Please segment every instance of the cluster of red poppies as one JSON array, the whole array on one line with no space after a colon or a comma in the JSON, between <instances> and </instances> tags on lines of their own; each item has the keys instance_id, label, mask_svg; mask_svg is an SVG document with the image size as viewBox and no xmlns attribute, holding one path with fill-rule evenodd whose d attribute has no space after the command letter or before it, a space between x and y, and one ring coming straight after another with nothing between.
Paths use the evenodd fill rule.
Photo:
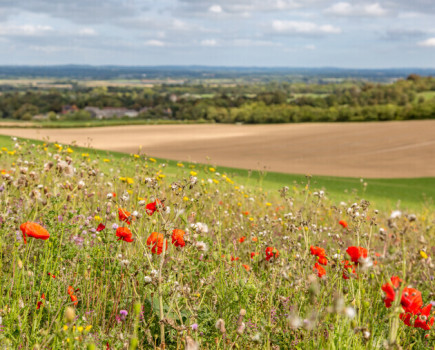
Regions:
<instances>
[{"instance_id":1,"label":"cluster of red poppies","mask_svg":"<svg viewBox=\"0 0 435 350\"><path fill-rule=\"evenodd\" d=\"M408 287L404 287L402 293L400 303L404 311L404 312L400 314L400 319L408 326L428 330L434 325L434 317L430 317L430 312L433 304L429 304L423 307L423 302L421 292L416 289ZM394 302L399 291L402 281L398 276L392 276L389 282L383 285L382 289L385 293L384 303L387 308L390 308Z\"/></svg>"}]
</instances>

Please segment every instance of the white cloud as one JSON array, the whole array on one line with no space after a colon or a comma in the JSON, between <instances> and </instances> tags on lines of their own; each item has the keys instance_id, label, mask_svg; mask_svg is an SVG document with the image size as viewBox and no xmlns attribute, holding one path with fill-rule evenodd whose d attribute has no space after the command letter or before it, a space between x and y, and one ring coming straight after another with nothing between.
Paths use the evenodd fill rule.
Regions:
<instances>
[{"instance_id":1,"label":"white cloud","mask_svg":"<svg viewBox=\"0 0 435 350\"><path fill-rule=\"evenodd\" d=\"M418 43L419 46L426 47L435 47L435 37L431 38L425 40Z\"/></svg>"},{"instance_id":2,"label":"white cloud","mask_svg":"<svg viewBox=\"0 0 435 350\"><path fill-rule=\"evenodd\" d=\"M353 16L376 17L380 17L385 15L389 12L378 3L364 4L363 5L357 4L354 5L347 2L338 2L333 5L325 10L325 13L336 16Z\"/></svg>"},{"instance_id":3,"label":"white cloud","mask_svg":"<svg viewBox=\"0 0 435 350\"><path fill-rule=\"evenodd\" d=\"M316 46L311 44L307 45L306 44L304 48L307 50L315 50L316 48Z\"/></svg>"},{"instance_id":4,"label":"white cloud","mask_svg":"<svg viewBox=\"0 0 435 350\"><path fill-rule=\"evenodd\" d=\"M272 22L272 27L275 32L283 34L294 34L309 35L332 34L336 34L341 33L341 29L337 27L328 24L326 25L319 25L315 23L311 22L297 21L286 21L276 20Z\"/></svg>"},{"instance_id":5,"label":"white cloud","mask_svg":"<svg viewBox=\"0 0 435 350\"><path fill-rule=\"evenodd\" d=\"M145 45L148 46L161 47L165 46L165 43L163 41L157 40L149 40L145 42Z\"/></svg>"},{"instance_id":6,"label":"white cloud","mask_svg":"<svg viewBox=\"0 0 435 350\"><path fill-rule=\"evenodd\" d=\"M53 31L53 27L46 25L0 25L0 35L9 36L35 36L47 33Z\"/></svg>"},{"instance_id":7,"label":"white cloud","mask_svg":"<svg viewBox=\"0 0 435 350\"><path fill-rule=\"evenodd\" d=\"M97 34L97 32L92 28L83 28L78 31L79 36L80 35L85 36L96 36Z\"/></svg>"},{"instance_id":8,"label":"white cloud","mask_svg":"<svg viewBox=\"0 0 435 350\"><path fill-rule=\"evenodd\" d=\"M221 6L216 4L211 6L210 7L208 11L212 13L222 13L223 11Z\"/></svg>"},{"instance_id":9,"label":"white cloud","mask_svg":"<svg viewBox=\"0 0 435 350\"><path fill-rule=\"evenodd\" d=\"M201 43L202 46L206 46L210 47L215 46L217 45L217 41L214 39L204 39L206 40L202 40Z\"/></svg>"}]
</instances>

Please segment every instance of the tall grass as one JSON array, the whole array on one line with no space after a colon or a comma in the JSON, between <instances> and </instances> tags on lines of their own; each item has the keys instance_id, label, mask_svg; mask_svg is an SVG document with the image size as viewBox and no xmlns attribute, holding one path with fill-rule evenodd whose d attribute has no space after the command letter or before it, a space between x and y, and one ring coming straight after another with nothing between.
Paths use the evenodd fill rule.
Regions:
<instances>
[{"instance_id":1,"label":"tall grass","mask_svg":"<svg viewBox=\"0 0 435 350\"><path fill-rule=\"evenodd\" d=\"M404 281L395 294L400 294L406 284L421 290L424 306L434 299L433 257L434 247L433 209L422 205L420 211L380 212L358 194L357 200L352 194L343 204L327 198L329 193L313 187L312 179L297 181L273 195L262 184L256 187L245 186L223 169L206 165L180 164L170 167L161 161L142 155L121 156L53 144L38 144L18 140L0 154L1 174L0 192L1 316L0 345L6 348L45 349L87 348L92 349L199 349L313 349L422 348L433 347L434 331L406 326L399 316L404 312L400 298L395 299L391 308L384 306L382 287L396 274ZM25 245L20 227L24 222L35 222L46 229L50 236L47 241L29 236ZM346 251L351 245L367 248L367 258L362 256L346 268L342 261L352 259ZM311 255L311 245L325 248L327 265L319 265L320 256ZM184 230L183 246L176 246L173 236L173 229ZM130 228L132 243L116 234L118 227ZM152 232L162 233L159 239L151 238ZM320 273L314 266L323 266L325 274Z\"/></svg>"}]
</instances>

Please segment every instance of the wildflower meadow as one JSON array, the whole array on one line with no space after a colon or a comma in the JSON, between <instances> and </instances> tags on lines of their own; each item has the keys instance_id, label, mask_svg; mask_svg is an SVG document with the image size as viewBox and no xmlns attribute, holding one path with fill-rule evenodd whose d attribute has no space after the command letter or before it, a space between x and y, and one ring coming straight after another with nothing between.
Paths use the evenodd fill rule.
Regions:
<instances>
[{"instance_id":1,"label":"wildflower meadow","mask_svg":"<svg viewBox=\"0 0 435 350\"><path fill-rule=\"evenodd\" d=\"M349 193L341 202L330 200L327 188L314 188L310 181L290 183L268 192L259 186L247 186L239 179L213 165L178 163L174 172L165 164L140 152L120 158L66 145L14 139L10 147L2 147L0 157L0 252L1 256L0 349L379 349L435 349L434 321L435 289L433 256L435 252L434 206L426 205L415 211L399 208L380 209L368 200Z\"/></svg>"}]
</instances>

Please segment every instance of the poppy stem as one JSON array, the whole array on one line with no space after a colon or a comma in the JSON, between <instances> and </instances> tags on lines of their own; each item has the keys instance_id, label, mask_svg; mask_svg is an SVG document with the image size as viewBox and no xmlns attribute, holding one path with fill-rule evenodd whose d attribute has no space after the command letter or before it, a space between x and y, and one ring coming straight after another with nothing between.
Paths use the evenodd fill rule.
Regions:
<instances>
[{"instance_id":1,"label":"poppy stem","mask_svg":"<svg viewBox=\"0 0 435 350\"><path fill-rule=\"evenodd\" d=\"M163 241L163 250L161 256L159 272L158 285L159 306L160 316L160 328L161 348L165 350L165 327L163 322L162 321L164 318L163 301L162 280L162 273L164 262L166 250L166 246L167 242L165 238Z\"/></svg>"}]
</instances>

